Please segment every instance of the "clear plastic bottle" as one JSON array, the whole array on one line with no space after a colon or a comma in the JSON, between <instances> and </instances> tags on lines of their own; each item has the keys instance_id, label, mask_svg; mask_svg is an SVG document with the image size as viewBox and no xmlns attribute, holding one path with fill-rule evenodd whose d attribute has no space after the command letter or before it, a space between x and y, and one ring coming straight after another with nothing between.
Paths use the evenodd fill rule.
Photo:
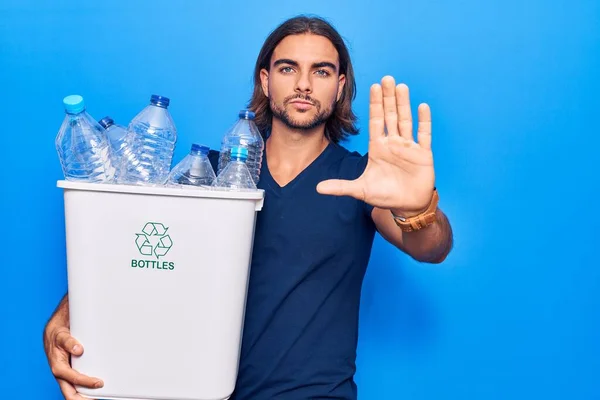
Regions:
<instances>
[{"instance_id":1,"label":"clear plastic bottle","mask_svg":"<svg viewBox=\"0 0 600 400\"><path fill-rule=\"evenodd\" d=\"M116 168L115 179L118 180L118 176L120 175L122 167L127 160L133 158L127 142L128 130L123 126L115 123L111 117L107 116L99 120L99 124L105 129L105 133L110 143L111 149L112 164Z\"/></svg>"},{"instance_id":2,"label":"clear plastic bottle","mask_svg":"<svg viewBox=\"0 0 600 400\"><path fill-rule=\"evenodd\" d=\"M192 144L190 153L183 158L172 170L167 180L167 186L173 187L186 186L206 187L211 185L215 179L215 173L208 158L209 147L197 144Z\"/></svg>"},{"instance_id":3,"label":"clear plastic bottle","mask_svg":"<svg viewBox=\"0 0 600 400\"><path fill-rule=\"evenodd\" d=\"M264 149L264 141L254 121L255 117L255 113L249 110L241 110L239 113L239 119L227 133L222 138L217 175L222 171L229 162L232 147L242 147L246 149L248 154L246 163L253 179L255 184L258 184Z\"/></svg>"},{"instance_id":4,"label":"clear plastic bottle","mask_svg":"<svg viewBox=\"0 0 600 400\"><path fill-rule=\"evenodd\" d=\"M245 147L232 147L230 151L230 160L229 162L217 177L212 186L216 187L240 190L256 189L256 186L248 168L246 163L248 152Z\"/></svg>"},{"instance_id":5,"label":"clear plastic bottle","mask_svg":"<svg viewBox=\"0 0 600 400\"><path fill-rule=\"evenodd\" d=\"M111 153L109 141L99 123L86 112L84 100L80 95L71 95L64 98L63 102L66 115L55 140L56 148L60 159L63 172L66 180L95 183L100 182L110 183L114 182L115 168L111 161Z\"/></svg>"},{"instance_id":6,"label":"clear plastic bottle","mask_svg":"<svg viewBox=\"0 0 600 400\"><path fill-rule=\"evenodd\" d=\"M123 172L119 175L118 182L137 185L163 185L169 175L177 136L176 128L168 109L170 102L168 98L152 94L149 104L133 119L129 125L128 145L136 159L127 162Z\"/></svg>"}]
</instances>

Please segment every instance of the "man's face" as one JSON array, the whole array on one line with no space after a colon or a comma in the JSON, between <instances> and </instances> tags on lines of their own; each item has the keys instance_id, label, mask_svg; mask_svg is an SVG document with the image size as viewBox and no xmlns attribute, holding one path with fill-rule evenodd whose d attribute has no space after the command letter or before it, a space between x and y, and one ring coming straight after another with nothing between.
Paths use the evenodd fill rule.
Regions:
<instances>
[{"instance_id":1,"label":"man's face","mask_svg":"<svg viewBox=\"0 0 600 400\"><path fill-rule=\"evenodd\" d=\"M345 82L345 76L339 74L339 59L337 50L329 40L322 36L310 34L289 35L281 41L274 50L270 63L270 71L263 69L261 73L261 81L263 91L270 101L270 107L275 118L279 119L291 129L312 129L326 122L333 112L336 101L340 98Z\"/></svg>"}]
</instances>

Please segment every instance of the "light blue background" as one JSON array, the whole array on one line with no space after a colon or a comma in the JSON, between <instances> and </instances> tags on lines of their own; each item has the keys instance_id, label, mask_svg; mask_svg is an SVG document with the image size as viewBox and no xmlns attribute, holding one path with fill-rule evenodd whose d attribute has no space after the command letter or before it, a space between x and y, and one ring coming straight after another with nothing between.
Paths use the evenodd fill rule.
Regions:
<instances>
[{"instance_id":1,"label":"light blue background","mask_svg":"<svg viewBox=\"0 0 600 400\"><path fill-rule=\"evenodd\" d=\"M317 1L206 2L178 1L42 1L4 0L0 2L0 152L1 168L0 397L9 399L60 399L59 391L46 364L41 341L43 326L66 289L62 191L54 186L62 175L53 142L63 117L61 99L75 92L85 96L90 114L98 119L108 114L124 125L146 104L152 92L171 97L171 110L180 133L175 160L181 159L195 140L214 147L249 98L254 61L265 37L279 22L298 13L315 13L330 19L348 41L357 73L358 95L355 106L363 132L347 146L364 153L367 149L368 87L388 73L410 86L414 110L421 101L432 105L434 152L441 204L454 226L456 248L443 265L418 265L377 238L364 286L361 313L357 380L361 399L600 399L600 263L598 259L598 167L593 158L599 145L600 2L593 0L395 1L339 2Z\"/></svg>"}]
</instances>

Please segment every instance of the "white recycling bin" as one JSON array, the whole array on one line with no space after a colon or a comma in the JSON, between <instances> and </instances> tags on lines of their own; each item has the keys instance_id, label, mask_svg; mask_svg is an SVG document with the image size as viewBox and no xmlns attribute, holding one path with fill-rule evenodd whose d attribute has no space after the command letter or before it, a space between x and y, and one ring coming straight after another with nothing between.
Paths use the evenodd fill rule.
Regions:
<instances>
[{"instance_id":1,"label":"white recycling bin","mask_svg":"<svg viewBox=\"0 0 600 400\"><path fill-rule=\"evenodd\" d=\"M103 379L105 386L99 389L77 388L80 394L90 398L103 399L217 400L228 399L234 390L238 370L244 314L256 216L263 206L264 190L243 192L83 183L62 180L57 183L64 193L68 283L71 333L84 347L84 355L72 359L72 367L81 373Z\"/></svg>"}]
</instances>

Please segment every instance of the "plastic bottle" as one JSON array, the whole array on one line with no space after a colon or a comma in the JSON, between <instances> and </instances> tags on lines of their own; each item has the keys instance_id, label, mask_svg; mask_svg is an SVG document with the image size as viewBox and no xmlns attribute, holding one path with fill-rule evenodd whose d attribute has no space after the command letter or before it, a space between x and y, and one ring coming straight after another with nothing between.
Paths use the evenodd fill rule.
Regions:
<instances>
[{"instance_id":1,"label":"plastic bottle","mask_svg":"<svg viewBox=\"0 0 600 400\"><path fill-rule=\"evenodd\" d=\"M229 162L217 177L212 186L216 187L240 190L252 189L256 189L256 186L248 168L246 164L248 151L245 147L232 147L230 151L230 160Z\"/></svg>"},{"instance_id":2,"label":"plastic bottle","mask_svg":"<svg viewBox=\"0 0 600 400\"><path fill-rule=\"evenodd\" d=\"M64 98L63 102L66 115L55 140L56 147L60 160L65 179L74 181L95 183L100 182L110 183L114 182L115 168L111 161L111 153L109 141L99 123L87 113L83 97L79 95L71 95Z\"/></svg>"},{"instance_id":3,"label":"plastic bottle","mask_svg":"<svg viewBox=\"0 0 600 400\"><path fill-rule=\"evenodd\" d=\"M128 130L123 126L115 123L111 117L107 116L99 120L99 124L105 129L105 133L110 143L111 149L112 164L116 168L115 179L118 180L118 177L124 164L133 157L127 143Z\"/></svg>"},{"instance_id":4,"label":"plastic bottle","mask_svg":"<svg viewBox=\"0 0 600 400\"><path fill-rule=\"evenodd\" d=\"M255 117L254 111L246 110L239 111L239 119L227 133L222 138L217 175L221 172L228 163L232 147L242 147L246 149L248 153L246 163L256 186L258 184L264 149L264 141L254 121Z\"/></svg>"},{"instance_id":5,"label":"plastic bottle","mask_svg":"<svg viewBox=\"0 0 600 400\"><path fill-rule=\"evenodd\" d=\"M190 152L173 168L167 180L167 186L175 187L180 186L193 186L204 187L211 186L216 177L213 169L208 158L209 147L197 144L192 144Z\"/></svg>"},{"instance_id":6,"label":"plastic bottle","mask_svg":"<svg viewBox=\"0 0 600 400\"><path fill-rule=\"evenodd\" d=\"M137 185L163 185L170 172L173 154L177 138L176 128L168 109L170 102L168 98L152 94L149 104L129 123L128 145L136 159L126 164L123 173L119 174L118 182Z\"/></svg>"}]
</instances>

